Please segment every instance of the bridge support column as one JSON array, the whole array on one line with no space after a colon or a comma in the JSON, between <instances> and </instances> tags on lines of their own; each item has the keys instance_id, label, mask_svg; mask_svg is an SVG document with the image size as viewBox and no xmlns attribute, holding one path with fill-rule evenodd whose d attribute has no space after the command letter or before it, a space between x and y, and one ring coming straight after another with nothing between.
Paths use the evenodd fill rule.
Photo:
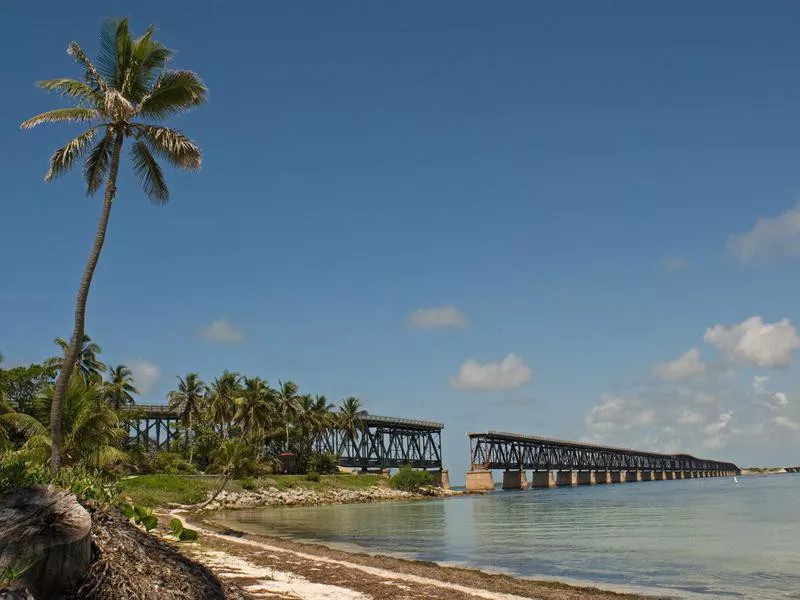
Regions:
<instances>
[{"instance_id":1,"label":"bridge support column","mask_svg":"<svg viewBox=\"0 0 800 600\"><path fill-rule=\"evenodd\" d=\"M652 471L642 471L641 474L641 480L644 481L651 481L655 480L655 473Z\"/></svg>"},{"instance_id":2,"label":"bridge support column","mask_svg":"<svg viewBox=\"0 0 800 600\"><path fill-rule=\"evenodd\" d=\"M666 471L665 474L665 479L668 480L672 480L676 479L676 475L675 471Z\"/></svg>"},{"instance_id":3,"label":"bridge support column","mask_svg":"<svg viewBox=\"0 0 800 600\"><path fill-rule=\"evenodd\" d=\"M643 475L642 471L638 470L631 470L626 472L626 480L629 482L641 482L643 479L642 475Z\"/></svg>"},{"instance_id":4,"label":"bridge support column","mask_svg":"<svg viewBox=\"0 0 800 600\"><path fill-rule=\"evenodd\" d=\"M596 471L596 484L608 484L612 483L611 472L609 471Z\"/></svg>"},{"instance_id":5,"label":"bridge support column","mask_svg":"<svg viewBox=\"0 0 800 600\"><path fill-rule=\"evenodd\" d=\"M437 471L433 471L432 473L434 481L434 485L443 489L447 490L451 489L449 478L449 470L442 469Z\"/></svg>"},{"instance_id":6,"label":"bridge support column","mask_svg":"<svg viewBox=\"0 0 800 600\"><path fill-rule=\"evenodd\" d=\"M473 470L466 473L466 488L468 492L477 492L490 491L494 490L494 484L491 471L487 470Z\"/></svg>"},{"instance_id":7,"label":"bridge support column","mask_svg":"<svg viewBox=\"0 0 800 600\"><path fill-rule=\"evenodd\" d=\"M558 486L573 486L577 485L578 481L578 476L577 472L573 471L559 471L557 474L556 482Z\"/></svg>"},{"instance_id":8,"label":"bridge support column","mask_svg":"<svg viewBox=\"0 0 800 600\"><path fill-rule=\"evenodd\" d=\"M627 479L626 475L627 475L625 471L612 471L610 474L612 483L625 483Z\"/></svg>"},{"instance_id":9,"label":"bridge support column","mask_svg":"<svg viewBox=\"0 0 800 600\"><path fill-rule=\"evenodd\" d=\"M578 485L593 485L597 483L596 479L596 475L595 471L578 471Z\"/></svg>"},{"instance_id":10,"label":"bridge support column","mask_svg":"<svg viewBox=\"0 0 800 600\"><path fill-rule=\"evenodd\" d=\"M528 489L528 482L524 470L511 470L503 472L503 478L502 489L521 489L523 490Z\"/></svg>"},{"instance_id":11,"label":"bridge support column","mask_svg":"<svg viewBox=\"0 0 800 600\"><path fill-rule=\"evenodd\" d=\"M531 487L536 488L548 488L555 487L556 482L551 471L533 471L531 474Z\"/></svg>"}]
</instances>

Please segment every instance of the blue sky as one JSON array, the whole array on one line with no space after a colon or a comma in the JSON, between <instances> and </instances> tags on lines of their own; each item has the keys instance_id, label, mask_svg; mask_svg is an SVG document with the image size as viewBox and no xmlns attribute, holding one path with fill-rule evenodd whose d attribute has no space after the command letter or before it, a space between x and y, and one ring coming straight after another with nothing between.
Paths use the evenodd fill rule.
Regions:
<instances>
[{"instance_id":1,"label":"blue sky","mask_svg":"<svg viewBox=\"0 0 800 600\"><path fill-rule=\"evenodd\" d=\"M85 199L78 172L46 186L42 180L48 156L77 129L58 127L18 130L24 118L64 103L33 86L38 79L79 74L64 49L74 38L93 56L102 18L129 14L135 32L153 22L165 44L178 50L174 66L196 70L211 88L208 104L173 122L204 148L204 168L199 174L168 172L172 200L167 207L151 207L124 168L105 251L91 293L87 331L102 345L106 361L134 364L148 390L142 401L161 402L178 375L194 369L208 380L225 368L299 382L303 390L337 399L355 393L371 412L445 421L445 453L455 472L466 469L466 430L496 429L687 452L756 464L799 462L800 388L796 358L800 215L793 210L800 195L800 5L794 2L534 3L422 2L144 3L86 2L75 5L5 2L0 21L0 43L8 59L4 71L0 238L5 268L0 293L0 346L9 364L37 361L53 353L52 337L70 332L73 298L96 225L100 199ZM410 322L415 311L451 307L420 315L422 326Z\"/></svg>"}]
</instances>

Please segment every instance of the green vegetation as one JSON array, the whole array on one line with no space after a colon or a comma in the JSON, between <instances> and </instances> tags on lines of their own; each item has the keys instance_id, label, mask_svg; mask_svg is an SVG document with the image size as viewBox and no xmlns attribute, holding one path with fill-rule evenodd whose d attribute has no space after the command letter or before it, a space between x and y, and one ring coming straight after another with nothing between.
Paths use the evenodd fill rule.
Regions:
<instances>
[{"instance_id":1,"label":"green vegetation","mask_svg":"<svg viewBox=\"0 0 800 600\"><path fill-rule=\"evenodd\" d=\"M398 471L396 475L391 478L390 483L391 487L402 490L414 492L423 487L433 485L433 476L428 471L418 471L413 469L408 465L404 465Z\"/></svg>"},{"instance_id":2,"label":"green vegetation","mask_svg":"<svg viewBox=\"0 0 800 600\"><path fill-rule=\"evenodd\" d=\"M169 191L156 156L181 169L198 170L201 164L201 150L179 131L156 123L204 103L208 91L198 76L189 71L177 71L166 68L174 52L155 39L152 25L136 39L128 29L128 19L108 20L103 29L97 59L94 64L77 43L71 41L67 50L82 70L80 79L61 78L39 81L39 87L59 94L75 103L72 107L55 109L35 116L23 122L21 128L28 129L44 123L78 122L92 124L89 128L53 153L45 179L50 181L65 173L82 160L87 193L91 196L104 186L103 206L94 241L80 284L76 300L73 331L69 343L63 340L64 356L60 362L50 405L50 465L57 472L65 455L62 445L62 410L73 373L90 376L78 359L80 354L85 356L85 316L89 291L104 243L111 210L117 189L117 179L124 142L129 139L131 165L146 194L154 204L165 204L169 198ZM98 363L95 370L103 371L106 367Z\"/></svg>"},{"instance_id":3,"label":"green vegetation","mask_svg":"<svg viewBox=\"0 0 800 600\"><path fill-rule=\"evenodd\" d=\"M220 481L216 476L142 475L121 479L118 485L120 496L135 504L156 507L172 504L182 504L187 505L199 503L218 487ZM227 487L232 491L240 491L246 489L265 489L273 487L279 490L296 489L306 489L320 491L335 489L357 490L387 483L385 478L378 475L321 475L319 481L308 481L304 475L272 475L263 477L229 481Z\"/></svg>"}]
</instances>

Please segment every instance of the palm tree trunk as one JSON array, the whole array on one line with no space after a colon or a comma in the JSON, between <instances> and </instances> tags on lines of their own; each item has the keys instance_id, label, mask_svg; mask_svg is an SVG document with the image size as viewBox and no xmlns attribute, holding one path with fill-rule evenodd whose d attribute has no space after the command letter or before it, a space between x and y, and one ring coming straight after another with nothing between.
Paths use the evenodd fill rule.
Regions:
<instances>
[{"instance_id":1,"label":"palm tree trunk","mask_svg":"<svg viewBox=\"0 0 800 600\"><path fill-rule=\"evenodd\" d=\"M116 191L116 182L123 139L123 133L117 131L112 152L111 167L106 186L102 211L97 227L94 243L81 280L76 300L73 331L69 346L56 380L54 394L50 411L50 425L52 445L50 464L52 470L56 472L60 469L62 458L63 435L62 428L62 407L65 394L83 341L85 326L85 314L89 291L94 273L104 244L110 213Z\"/></svg>"},{"instance_id":2,"label":"palm tree trunk","mask_svg":"<svg viewBox=\"0 0 800 600\"><path fill-rule=\"evenodd\" d=\"M221 483L209 499L198 505L195 508L196 511L202 510L204 508L216 499L223 490L230 479L231 476L230 473L226 473L222 478Z\"/></svg>"},{"instance_id":3,"label":"palm tree trunk","mask_svg":"<svg viewBox=\"0 0 800 600\"><path fill-rule=\"evenodd\" d=\"M187 437L187 442L188 444L189 436L189 432L192 431L192 413L190 410L189 415L189 428L186 433ZM190 465L192 463L193 453L193 445L189 445L189 461Z\"/></svg>"},{"instance_id":4,"label":"palm tree trunk","mask_svg":"<svg viewBox=\"0 0 800 600\"><path fill-rule=\"evenodd\" d=\"M289 426L288 419L285 425L286 429L286 442L285 451L288 452L289 450Z\"/></svg>"}]
</instances>

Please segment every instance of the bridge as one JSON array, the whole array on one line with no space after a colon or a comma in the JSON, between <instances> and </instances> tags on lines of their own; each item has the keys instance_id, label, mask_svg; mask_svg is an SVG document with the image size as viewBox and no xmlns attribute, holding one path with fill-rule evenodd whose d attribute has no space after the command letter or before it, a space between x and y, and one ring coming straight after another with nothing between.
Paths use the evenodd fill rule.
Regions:
<instances>
[{"instance_id":1,"label":"bridge","mask_svg":"<svg viewBox=\"0 0 800 600\"><path fill-rule=\"evenodd\" d=\"M730 476L740 474L740 468L732 463L697 458L686 454L665 454L511 433L489 431L485 433L469 433L471 468L467 475L467 491L487 491L495 488L491 470L503 470L503 489L525 489L529 486L525 471L532 470L531 487L550 487L660 480Z\"/></svg>"},{"instance_id":2,"label":"bridge","mask_svg":"<svg viewBox=\"0 0 800 600\"><path fill-rule=\"evenodd\" d=\"M432 470L436 482L440 485L449 486L448 473L443 469L441 443L442 423L427 421L371 415L367 415L361 419L361 426L351 436L338 428L327 428L313 441L313 449L318 452L329 452L337 455L339 466L367 472L371 470L380 471L399 467L406 464L418 469ZM129 416L126 420L128 436L131 443L142 446L149 450L166 450L170 443L179 439L178 425L179 415L166 405L147 405L142 404L124 409Z\"/></svg>"}]
</instances>

